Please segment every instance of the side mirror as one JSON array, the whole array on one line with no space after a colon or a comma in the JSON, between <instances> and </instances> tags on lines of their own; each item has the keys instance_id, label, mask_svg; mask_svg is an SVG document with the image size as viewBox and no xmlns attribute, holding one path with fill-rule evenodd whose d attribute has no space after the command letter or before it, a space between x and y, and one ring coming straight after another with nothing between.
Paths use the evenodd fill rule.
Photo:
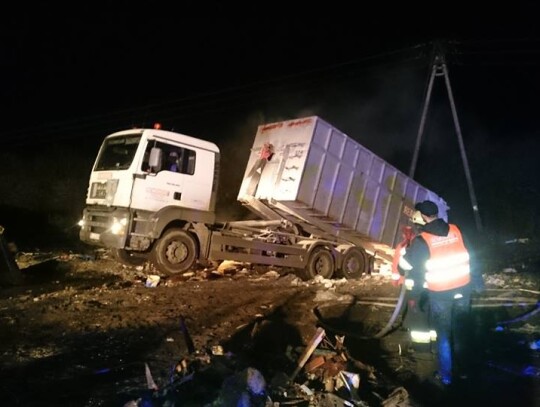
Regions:
<instances>
[{"instance_id":1,"label":"side mirror","mask_svg":"<svg viewBox=\"0 0 540 407\"><path fill-rule=\"evenodd\" d=\"M149 161L149 167L157 171L161 170L162 160L162 156L163 154L161 149L157 147L153 147L150 152Z\"/></svg>"}]
</instances>

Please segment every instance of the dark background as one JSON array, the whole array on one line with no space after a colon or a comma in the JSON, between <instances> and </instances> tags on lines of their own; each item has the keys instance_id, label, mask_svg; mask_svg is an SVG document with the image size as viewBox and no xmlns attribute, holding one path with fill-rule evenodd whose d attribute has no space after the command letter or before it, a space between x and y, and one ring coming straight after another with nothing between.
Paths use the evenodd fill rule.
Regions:
<instances>
[{"instance_id":1,"label":"dark background","mask_svg":"<svg viewBox=\"0 0 540 407\"><path fill-rule=\"evenodd\" d=\"M0 222L14 234L28 239L29 226L36 241L49 242L55 234L77 238L77 223L83 208L90 169L102 138L117 130L160 122L165 128L216 142L223 152L219 212L222 217L239 217L244 214L235 201L251 143L259 124L316 114L407 174L412 159L426 88L434 42L443 44L484 235L498 241L539 236L540 193L539 139L540 41L537 18L540 7L534 2L513 2L510 6L475 9L455 3L374 6L303 3L257 2L240 7L225 3L197 2L132 4L124 0L109 4L102 2L63 4L17 4L11 12L2 13L0 28L0 108L4 119L0 132ZM461 225L470 236L478 235L444 79L437 76L414 178L444 198L450 206L450 220Z\"/></svg>"}]
</instances>

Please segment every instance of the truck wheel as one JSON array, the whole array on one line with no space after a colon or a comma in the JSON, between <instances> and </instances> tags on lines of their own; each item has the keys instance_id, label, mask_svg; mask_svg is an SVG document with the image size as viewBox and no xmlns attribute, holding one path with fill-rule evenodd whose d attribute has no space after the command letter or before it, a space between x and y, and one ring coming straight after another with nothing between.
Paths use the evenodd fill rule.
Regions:
<instances>
[{"instance_id":1,"label":"truck wheel","mask_svg":"<svg viewBox=\"0 0 540 407\"><path fill-rule=\"evenodd\" d=\"M361 249L355 247L351 247L345 251L342 260L342 266L340 272L341 275L347 279L355 279L360 278L363 274L369 270L369 262L366 253Z\"/></svg>"},{"instance_id":2,"label":"truck wheel","mask_svg":"<svg viewBox=\"0 0 540 407\"><path fill-rule=\"evenodd\" d=\"M138 266L144 264L147 258L133 254L129 251L124 249L112 249L111 252L114 258L119 262L128 266Z\"/></svg>"},{"instance_id":3,"label":"truck wheel","mask_svg":"<svg viewBox=\"0 0 540 407\"><path fill-rule=\"evenodd\" d=\"M307 279L311 279L316 276L320 276L327 279L331 278L334 273L335 265L335 261L333 256L330 250L325 247L320 246L314 249L310 254L305 268L305 272Z\"/></svg>"},{"instance_id":4,"label":"truck wheel","mask_svg":"<svg viewBox=\"0 0 540 407\"><path fill-rule=\"evenodd\" d=\"M152 255L154 265L161 271L167 274L175 274L184 272L190 269L195 263L197 259L197 243L193 236L181 229L168 229L163 235L155 244Z\"/></svg>"}]
</instances>

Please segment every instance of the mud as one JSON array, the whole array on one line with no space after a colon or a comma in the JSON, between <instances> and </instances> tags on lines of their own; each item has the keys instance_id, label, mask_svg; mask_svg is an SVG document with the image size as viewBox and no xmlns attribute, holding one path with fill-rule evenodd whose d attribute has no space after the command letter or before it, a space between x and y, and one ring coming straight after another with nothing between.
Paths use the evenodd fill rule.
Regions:
<instances>
[{"instance_id":1,"label":"mud","mask_svg":"<svg viewBox=\"0 0 540 407\"><path fill-rule=\"evenodd\" d=\"M127 267L114 262L105 251L78 253L60 250L52 252L18 253L17 260L23 279L19 285L2 287L0 294L0 361L2 368L0 383L3 404L17 406L123 406L149 396L145 367L149 366L154 382L163 389L169 385L183 359L192 373L203 360L213 367L200 372L174 389L176 405L214 405L223 395L223 384L250 367L263 374L272 402L290 405L292 388L287 397L276 391L278 378L292 374L300 355L318 327L325 328L327 341L318 348L334 344L341 337L348 352L361 379L358 394L363 405L382 406L394 390L405 388L409 398L401 405L539 405L539 352L533 345L539 336L540 316L534 315L514 323L499 324L534 310L538 283L536 271L517 275L492 274L483 297L506 296L509 305L475 307L474 368L466 379L459 381L450 389L440 389L430 381L434 368L434 355L430 352L411 354L407 353L407 333L399 327L399 318L387 335L376 337L391 319L399 289L391 285L388 276L367 275L357 280L322 280L304 281L290 271L243 265L221 272L200 268L185 277L169 278L162 276L155 287L147 286L148 276L156 273L149 266ZM309 377L302 369L295 381L296 389L303 383L320 395L325 393L324 383ZM322 405L313 398L299 393L296 405ZM181 321L185 322L191 345L182 329ZM153 405L167 405L154 397ZM517 306L515 298L526 298ZM350 395L342 394L343 399L350 399Z\"/></svg>"}]
</instances>

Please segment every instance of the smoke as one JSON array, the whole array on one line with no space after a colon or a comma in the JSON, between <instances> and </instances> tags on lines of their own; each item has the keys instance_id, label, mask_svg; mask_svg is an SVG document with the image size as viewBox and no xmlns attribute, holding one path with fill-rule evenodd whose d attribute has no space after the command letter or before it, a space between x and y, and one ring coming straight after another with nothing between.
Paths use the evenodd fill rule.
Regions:
<instances>
[{"instance_id":1,"label":"smoke","mask_svg":"<svg viewBox=\"0 0 540 407\"><path fill-rule=\"evenodd\" d=\"M255 134L256 134L258 125L264 123L264 118L263 113L259 111L255 111L248 115L245 120L233 123L222 130L223 134L216 143L217 143L221 153L220 172L218 192L218 197L216 207L216 216L219 221L228 221L246 219L250 217L250 212L246 209L237 201L237 197L244 174Z\"/></svg>"}]
</instances>

